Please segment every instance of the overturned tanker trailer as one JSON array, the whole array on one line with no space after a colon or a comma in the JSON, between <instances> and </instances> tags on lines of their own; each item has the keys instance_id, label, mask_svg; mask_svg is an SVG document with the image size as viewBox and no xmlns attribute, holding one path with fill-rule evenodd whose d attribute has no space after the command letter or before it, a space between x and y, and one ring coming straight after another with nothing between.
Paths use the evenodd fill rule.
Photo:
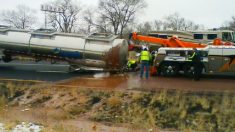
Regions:
<instances>
[{"instance_id":1,"label":"overturned tanker trailer","mask_svg":"<svg viewBox=\"0 0 235 132\"><path fill-rule=\"evenodd\" d=\"M0 48L3 55L1 59L5 62L10 62L14 56L26 56L34 58L36 60L49 59L54 61L61 60L68 62L70 66L70 70L80 70L78 69L87 70L95 70L114 71L118 71L125 67L127 61L128 51L128 45L125 39L118 39L117 36L109 34L94 34L87 36L75 34L59 33L49 29L40 29L32 31L26 30L11 29L10 27L2 26L0 28Z\"/></svg>"}]
</instances>

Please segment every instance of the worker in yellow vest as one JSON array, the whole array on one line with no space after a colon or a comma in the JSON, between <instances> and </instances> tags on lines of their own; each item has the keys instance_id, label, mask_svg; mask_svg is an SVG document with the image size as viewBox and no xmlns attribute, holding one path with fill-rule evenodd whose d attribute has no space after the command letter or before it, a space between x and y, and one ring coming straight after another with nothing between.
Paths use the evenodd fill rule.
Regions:
<instances>
[{"instance_id":1,"label":"worker in yellow vest","mask_svg":"<svg viewBox=\"0 0 235 132\"><path fill-rule=\"evenodd\" d=\"M136 60L132 59L128 61L127 65L128 69L133 70L131 71L135 71L137 66Z\"/></svg>"},{"instance_id":2,"label":"worker in yellow vest","mask_svg":"<svg viewBox=\"0 0 235 132\"><path fill-rule=\"evenodd\" d=\"M146 71L146 79L148 79L149 75L149 64L151 56L150 52L146 49L148 48L146 48L142 51L141 52L140 56L141 64L141 72L140 77L143 78L144 70Z\"/></svg>"},{"instance_id":3,"label":"worker in yellow vest","mask_svg":"<svg viewBox=\"0 0 235 132\"><path fill-rule=\"evenodd\" d=\"M193 68L194 66L193 74L193 78L195 81L199 81L200 79L203 67L203 63L201 61L201 56L199 52L196 48L193 48L193 54L189 57L189 61L193 62L192 63Z\"/></svg>"}]
</instances>

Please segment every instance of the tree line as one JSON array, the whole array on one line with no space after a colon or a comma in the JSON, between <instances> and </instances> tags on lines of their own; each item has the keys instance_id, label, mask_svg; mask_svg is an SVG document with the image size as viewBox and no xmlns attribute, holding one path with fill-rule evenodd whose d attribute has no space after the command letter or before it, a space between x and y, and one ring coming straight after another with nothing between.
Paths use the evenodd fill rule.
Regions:
<instances>
[{"instance_id":1,"label":"tree line","mask_svg":"<svg viewBox=\"0 0 235 132\"><path fill-rule=\"evenodd\" d=\"M113 33L113 34L122 36L127 33L134 31L138 31L143 33L147 33L154 30L174 30L179 31L199 30L204 29L204 26L197 24L190 20L188 20L176 13L171 14L167 16L160 20L150 21L140 23L136 23L137 13L141 11L148 6L145 0L99 0L98 7L90 7L86 9L73 0L55 0L47 3L45 3L61 10L57 13L53 12L46 12L46 17L47 21L46 24L48 28L52 28L58 31L68 33L74 32L79 33L84 33L88 34L94 32ZM36 26L37 18L35 14L36 11L26 6L20 5L14 10L5 10L0 13L1 18L0 19L2 23L6 24L19 29L30 29ZM235 30L235 16L225 25L221 26L221 29L226 29Z\"/></svg>"}]
</instances>

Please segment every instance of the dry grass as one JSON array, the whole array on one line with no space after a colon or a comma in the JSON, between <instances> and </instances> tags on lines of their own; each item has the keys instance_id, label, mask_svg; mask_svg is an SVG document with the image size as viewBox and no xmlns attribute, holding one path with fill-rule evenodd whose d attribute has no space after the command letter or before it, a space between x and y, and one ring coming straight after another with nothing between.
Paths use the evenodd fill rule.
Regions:
<instances>
[{"instance_id":1,"label":"dry grass","mask_svg":"<svg viewBox=\"0 0 235 132\"><path fill-rule=\"evenodd\" d=\"M6 100L5 96L1 96L0 99L0 110L3 110L4 109L7 102L7 98Z\"/></svg>"},{"instance_id":2,"label":"dry grass","mask_svg":"<svg viewBox=\"0 0 235 132\"><path fill-rule=\"evenodd\" d=\"M60 123L49 127L47 127L42 130L45 132L82 132L82 130L77 130L80 129L72 125L62 124L64 123Z\"/></svg>"},{"instance_id":3,"label":"dry grass","mask_svg":"<svg viewBox=\"0 0 235 132\"><path fill-rule=\"evenodd\" d=\"M110 107L120 107L122 103L122 100L118 97L114 97L116 96L112 97L111 97L107 99L107 105Z\"/></svg>"},{"instance_id":4,"label":"dry grass","mask_svg":"<svg viewBox=\"0 0 235 132\"><path fill-rule=\"evenodd\" d=\"M45 127L45 131L76 131L78 128L66 125L63 121L78 119L83 116L94 121L118 124L123 123L131 124L134 126L140 126L145 129L154 128L187 131L235 131L235 95L228 92L211 94L213 93L184 93L179 91L171 92L164 90L155 93L151 92L120 92L84 89L70 88L58 88L50 84L32 86L24 84L20 84L8 83L0 87L3 92L5 93L0 96L0 107L4 108L8 102L20 102L18 103L24 102L23 106L29 106L32 111L27 112L28 120L34 119L36 123L43 124ZM25 120L26 117L21 113L4 116L9 120L18 121ZM24 91L22 95L17 93ZM21 101L15 100L16 98Z\"/></svg>"}]
</instances>

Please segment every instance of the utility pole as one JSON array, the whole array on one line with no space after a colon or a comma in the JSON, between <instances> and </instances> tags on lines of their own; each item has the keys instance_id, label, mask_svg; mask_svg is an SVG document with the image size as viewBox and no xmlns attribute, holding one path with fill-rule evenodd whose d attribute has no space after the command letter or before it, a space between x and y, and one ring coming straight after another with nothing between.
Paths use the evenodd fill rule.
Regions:
<instances>
[{"instance_id":1,"label":"utility pole","mask_svg":"<svg viewBox=\"0 0 235 132\"><path fill-rule=\"evenodd\" d=\"M45 29L47 29L47 21L46 10L45 13Z\"/></svg>"},{"instance_id":2,"label":"utility pole","mask_svg":"<svg viewBox=\"0 0 235 132\"><path fill-rule=\"evenodd\" d=\"M55 7L48 5L41 5L41 11L44 11L45 13L45 30L47 27L47 12L58 14L57 13L59 14L59 22L60 20L60 13L64 12L60 9L62 8L57 7Z\"/></svg>"}]
</instances>

